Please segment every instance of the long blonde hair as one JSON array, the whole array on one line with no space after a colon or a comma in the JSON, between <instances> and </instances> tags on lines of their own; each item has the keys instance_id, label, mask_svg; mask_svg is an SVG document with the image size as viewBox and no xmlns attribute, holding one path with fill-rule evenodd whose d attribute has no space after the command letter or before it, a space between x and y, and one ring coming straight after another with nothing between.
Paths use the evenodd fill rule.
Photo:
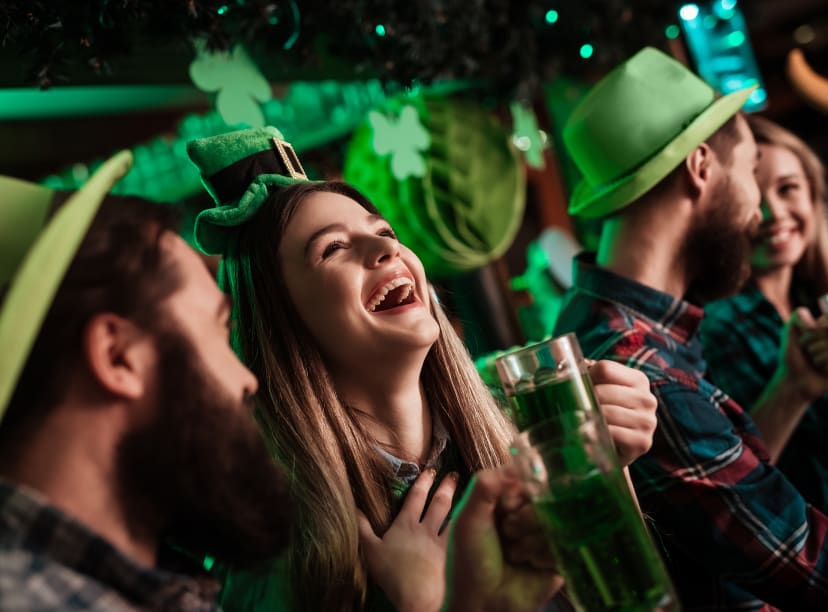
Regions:
<instances>
[{"instance_id":1,"label":"long blonde hair","mask_svg":"<svg viewBox=\"0 0 828 612\"><path fill-rule=\"evenodd\" d=\"M316 343L291 302L281 270L278 252L281 238L294 211L314 191L334 192L347 196L372 213L378 212L364 196L343 182L299 184L271 194L254 221L242 228L221 267L220 282L231 295L236 326L233 345L260 382L257 417L274 453L292 475L292 491L297 503L297 516L288 561L294 597L306 609L343 610L360 609L365 601L368 574L360 551L355 510L359 508L366 515L377 533L384 533L392 519L389 467L376 451L376 443L352 412L340 401ZM438 304L431 307L441 333L425 360L421 378L429 405L442 419L467 473L506 462L512 430L478 375L469 354Z\"/></svg>"},{"instance_id":2,"label":"long blonde hair","mask_svg":"<svg viewBox=\"0 0 828 612\"><path fill-rule=\"evenodd\" d=\"M814 212L814 227L804 254L794 268L794 277L797 284L804 285L814 297L828 293L828 221L826 217L826 190L825 167L811 148L797 136L779 125L767 119L750 114L747 119L757 143L784 147L793 153L801 163L809 189Z\"/></svg>"}]
</instances>

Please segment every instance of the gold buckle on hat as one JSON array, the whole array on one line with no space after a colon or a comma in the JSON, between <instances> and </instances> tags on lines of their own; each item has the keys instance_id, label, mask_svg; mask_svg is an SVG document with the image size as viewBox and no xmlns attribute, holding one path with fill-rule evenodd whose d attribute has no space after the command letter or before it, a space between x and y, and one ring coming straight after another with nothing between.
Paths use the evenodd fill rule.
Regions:
<instances>
[{"instance_id":1,"label":"gold buckle on hat","mask_svg":"<svg viewBox=\"0 0 828 612\"><path fill-rule=\"evenodd\" d=\"M271 139L279 154L288 172L292 178L299 178L308 180L304 170L291 144L283 140L274 137Z\"/></svg>"}]
</instances>

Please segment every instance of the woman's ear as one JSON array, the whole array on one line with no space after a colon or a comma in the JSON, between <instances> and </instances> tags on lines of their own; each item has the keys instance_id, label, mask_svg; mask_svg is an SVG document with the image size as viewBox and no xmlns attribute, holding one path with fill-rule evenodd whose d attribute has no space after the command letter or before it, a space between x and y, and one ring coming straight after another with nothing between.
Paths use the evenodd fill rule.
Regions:
<instances>
[{"instance_id":1,"label":"woman's ear","mask_svg":"<svg viewBox=\"0 0 828 612\"><path fill-rule=\"evenodd\" d=\"M92 376L101 386L114 395L129 399L138 399L145 393L148 386L148 376L153 372L156 357L151 336L126 319L112 313L102 313L92 317L84 329L82 341L84 356Z\"/></svg>"}]
</instances>

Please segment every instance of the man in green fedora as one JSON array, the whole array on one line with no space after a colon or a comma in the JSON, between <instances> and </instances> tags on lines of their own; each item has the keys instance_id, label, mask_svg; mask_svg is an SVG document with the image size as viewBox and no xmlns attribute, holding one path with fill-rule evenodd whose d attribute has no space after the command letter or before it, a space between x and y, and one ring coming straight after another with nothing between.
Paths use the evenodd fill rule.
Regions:
<instances>
[{"instance_id":1,"label":"man in green fedora","mask_svg":"<svg viewBox=\"0 0 828 612\"><path fill-rule=\"evenodd\" d=\"M750 227L759 221L759 191L753 175L759 153L746 122L739 112L751 88L720 97L684 66L655 49L646 48L605 76L576 107L564 128L565 145L584 177L571 195L570 213L589 218L604 218L598 252L576 257L573 286L565 299L554 333L576 332L587 356L612 359L644 371L659 402L658 425L652 449L630 467L643 512L650 517L685 609L711 610L828 609L828 518L806 504L799 492L771 464L766 444L749 413L704 378L706 368L697 334L705 302L735 292L747 277ZM828 380L809 365L799 339L800 329L816 325L805 312L788 329L788 355L767 390L759 414L779 424L779 433L790 425L789 410L828 390Z\"/></svg>"},{"instance_id":2,"label":"man in green fedora","mask_svg":"<svg viewBox=\"0 0 828 612\"><path fill-rule=\"evenodd\" d=\"M107 162L84 187L59 206L51 189L0 176L0 414L4 414L0 429L0 610L215 610L218 583L193 573L172 572L170 568L198 567L172 551L187 550L197 561L210 554L227 564L244 567L273 557L286 542L291 511L285 475L272 461L250 413L249 399L257 390L256 379L238 360L228 344L229 306L198 255L178 236L170 207L106 194L131 165L128 151ZM161 548L162 538L175 546Z\"/></svg>"}]
</instances>

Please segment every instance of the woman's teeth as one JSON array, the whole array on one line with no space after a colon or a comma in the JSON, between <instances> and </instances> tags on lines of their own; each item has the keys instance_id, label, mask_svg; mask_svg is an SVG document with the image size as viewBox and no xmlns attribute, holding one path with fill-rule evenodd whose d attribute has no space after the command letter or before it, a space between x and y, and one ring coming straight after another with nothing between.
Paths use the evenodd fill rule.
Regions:
<instances>
[{"instance_id":1,"label":"woman's teeth","mask_svg":"<svg viewBox=\"0 0 828 612\"><path fill-rule=\"evenodd\" d=\"M789 229L785 229L780 231L775 232L767 237L767 241L770 245L777 246L782 243L786 241L791 237L792 231Z\"/></svg>"},{"instance_id":2,"label":"woman's teeth","mask_svg":"<svg viewBox=\"0 0 828 612\"><path fill-rule=\"evenodd\" d=\"M396 289L405 286L405 288L395 294L395 303L386 305L389 307L395 306L404 302L411 296L414 288L413 282L407 278L402 277L394 279L385 285L376 293L371 301L366 307L369 312L375 312L379 306L383 304L390 293Z\"/></svg>"}]
</instances>

